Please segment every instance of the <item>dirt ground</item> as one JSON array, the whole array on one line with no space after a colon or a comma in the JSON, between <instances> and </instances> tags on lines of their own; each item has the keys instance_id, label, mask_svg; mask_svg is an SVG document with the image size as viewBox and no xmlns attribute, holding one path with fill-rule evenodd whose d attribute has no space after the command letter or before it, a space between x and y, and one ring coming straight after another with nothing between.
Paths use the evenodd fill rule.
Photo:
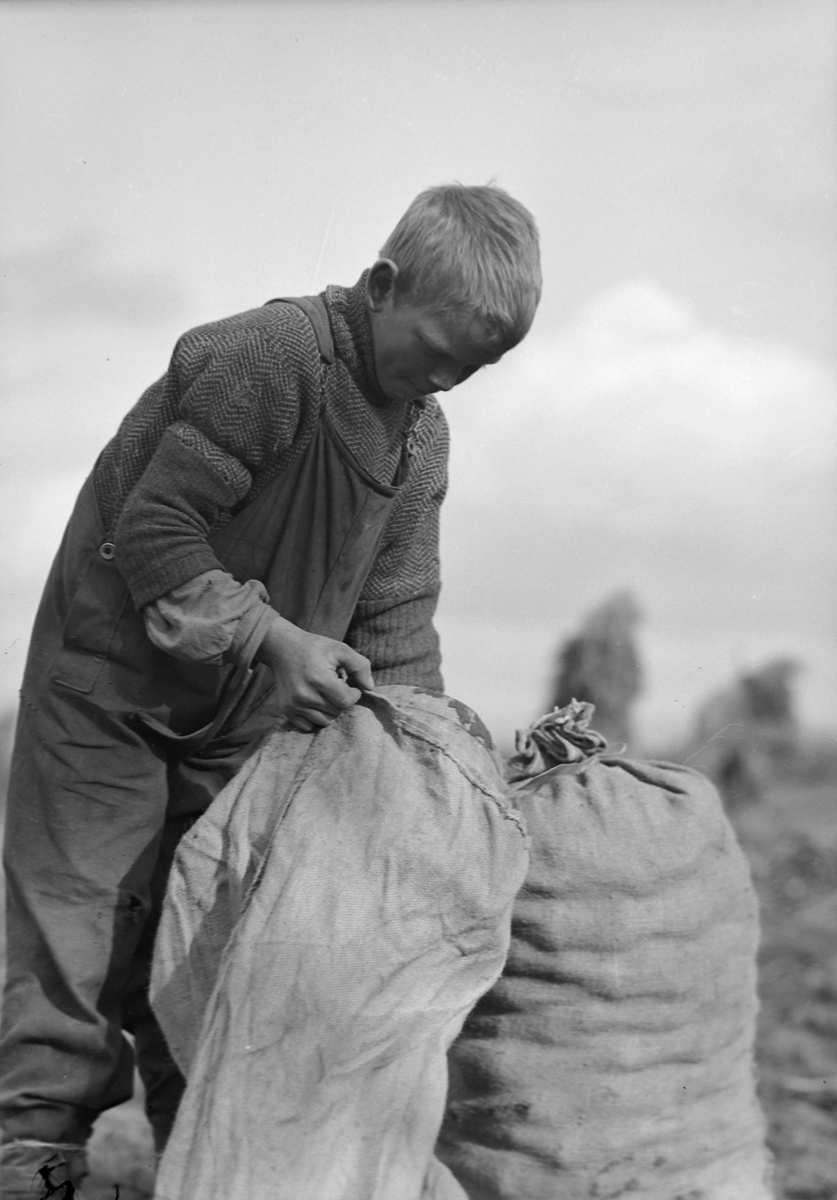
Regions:
<instances>
[{"instance_id":1,"label":"dirt ground","mask_svg":"<svg viewBox=\"0 0 837 1200\"><path fill-rule=\"evenodd\" d=\"M762 908L762 944L760 956L761 1014L757 1046L759 1091L769 1124L769 1143L776 1160L776 1200L837 1200L837 778L782 783L773 787L761 801L734 808L730 815L749 858ZM115 1200L115 1184L119 1182L119 1200L147 1200L152 1184L153 1148L139 1098L102 1116L90 1147L92 1172L84 1191L85 1200Z\"/></svg>"},{"instance_id":2,"label":"dirt ground","mask_svg":"<svg viewBox=\"0 0 837 1200\"><path fill-rule=\"evenodd\" d=\"M837 1196L837 781L808 782L775 786L762 801L733 810L731 816L749 858L761 904L762 934L759 968L761 1007L757 1044L759 1092L769 1122L769 1143L776 1160L777 1200L834 1200Z\"/></svg>"}]
</instances>

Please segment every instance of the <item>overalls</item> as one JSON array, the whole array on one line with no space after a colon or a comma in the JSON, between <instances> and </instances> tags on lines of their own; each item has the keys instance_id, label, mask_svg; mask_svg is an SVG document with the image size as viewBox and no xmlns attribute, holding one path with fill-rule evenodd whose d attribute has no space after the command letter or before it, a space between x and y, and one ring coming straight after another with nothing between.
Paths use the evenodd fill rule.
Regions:
<instances>
[{"instance_id":1,"label":"overalls","mask_svg":"<svg viewBox=\"0 0 837 1200\"><path fill-rule=\"evenodd\" d=\"M84 1145L97 1114L132 1095L134 1052L121 1030L132 1032L147 1096L147 1110L160 1146L168 1135L183 1085L147 1003L147 977L159 909L176 843L248 757L257 739L281 718L271 709L272 671L262 664L249 671L181 662L153 647L117 567L98 514L91 477L83 488L51 571L36 620L24 682L9 794L6 839L8 969L0 1046L0 1114L4 1140ZM322 360L320 415L315 436L298 458L209 540L219 560L237 580L261 579L276 610L301 628L342 641L379 546L388 516L408 468L406 450L391 487L369 478L342 442L328 417L329 401L338 388L338 370L325 306L317 297L290 300L305 311L314 327Z\"/></svg>"}]
</instances>

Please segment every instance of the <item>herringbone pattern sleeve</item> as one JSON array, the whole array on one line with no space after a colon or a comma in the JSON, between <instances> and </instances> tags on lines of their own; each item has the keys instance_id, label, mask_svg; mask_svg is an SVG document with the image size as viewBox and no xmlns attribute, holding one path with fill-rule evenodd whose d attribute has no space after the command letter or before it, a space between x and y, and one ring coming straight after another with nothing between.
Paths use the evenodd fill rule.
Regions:
<instances>
[{"instance_id":1,"label":"herringbone pattern sleeve","mask_svg":"<svg viewBox=\"0 0 837 1200\"><path fill-rule=\"evenodd\" d=\"M105 526L113 529L117 562L138 609L205 571L222 567L205 541L209 533L226 522L234 505L253 499L313 432L319 405L320 361L311 326L303 314L284 305L260 309L192 330L178 341L166 377L147 392L127 417L96 470L97 497Z\"/></svg>"}]
</instances>

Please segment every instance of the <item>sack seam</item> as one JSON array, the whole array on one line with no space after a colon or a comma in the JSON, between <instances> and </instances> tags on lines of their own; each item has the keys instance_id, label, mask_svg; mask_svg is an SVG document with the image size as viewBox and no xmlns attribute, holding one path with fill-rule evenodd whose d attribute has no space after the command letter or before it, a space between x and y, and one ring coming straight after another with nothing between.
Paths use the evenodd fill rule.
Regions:
<instances>
[{"instance_id":1,"label":"sack seam","mask_svg":"<svg viewBox=\"0 0 837 1200\"><path fill-rule=\"evenodd\" d=\"M509 803L500 789L492 786L476 769L460 761L431 731L396 707L383 697L379 697L388 705L395 721L404 732L426 743L439 751L500 811L501 815L513 823L525 839L526 830L522 817Z\"/></svg>"}]
</instances>

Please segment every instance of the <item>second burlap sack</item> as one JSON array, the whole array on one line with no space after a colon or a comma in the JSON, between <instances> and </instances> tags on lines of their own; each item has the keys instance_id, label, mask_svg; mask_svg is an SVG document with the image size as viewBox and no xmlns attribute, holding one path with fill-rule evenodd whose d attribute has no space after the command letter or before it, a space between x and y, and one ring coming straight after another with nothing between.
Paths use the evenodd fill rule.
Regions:
<instances>
[{"instance_id":1,"label":"second burlap sack","mask_svg":"<svg viewBox=\"0 0 837 1200\"><path fill-rule=\"evenodd\" d=\"M577 705L564 726L568 763L525 782L526 772L543 772L554 761L529 740L517 758L518 801L531 837L530 868L514 908L512 944L503 976L472 1013L450 1054L452 1084L438 1152L474 1200L571 1200L629 1197L633 1200L767 1200L771 1195L763 1119L754 1094L753 1051L756 1002L757 904L746 862L713 787L702 775L674 764L606 757L603 740L586 730L590 706Z\"/></svg>"}]
</instances>

